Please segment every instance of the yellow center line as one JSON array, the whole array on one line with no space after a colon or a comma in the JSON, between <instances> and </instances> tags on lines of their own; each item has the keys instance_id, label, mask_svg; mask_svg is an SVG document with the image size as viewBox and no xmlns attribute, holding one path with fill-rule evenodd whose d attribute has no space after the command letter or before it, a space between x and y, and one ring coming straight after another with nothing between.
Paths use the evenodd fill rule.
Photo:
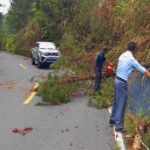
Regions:
<instances>
[{"instance_id":1,"label":"yellow center line","mask_svg":"<svg viewBox=\"0 0 150 150\"><path fill-rule=\"evenodd\" d=\"M26 67L21 64L19 64L22 68L26 69Z\"/></svg>"},{"instance_id":2,"label":"yellow center line","mask_svg":"<svg viewBox=\"0 0 150 150\"><path fill-rule=\"evenodd\" d=\"M23 104L27 105L33 98L35 96L36 92L32 92L28 98ZM34 89L38 88L38 82L36 82L34 86Z\"/></svg>"}]
</instances>

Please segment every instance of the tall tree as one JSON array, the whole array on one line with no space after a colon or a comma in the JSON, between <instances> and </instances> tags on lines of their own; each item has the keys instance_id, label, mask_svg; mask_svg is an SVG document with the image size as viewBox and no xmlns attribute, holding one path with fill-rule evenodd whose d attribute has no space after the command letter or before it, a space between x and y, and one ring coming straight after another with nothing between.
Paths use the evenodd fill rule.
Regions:
<instances>
[{"instance_id":1,"label":"tall tree","mask_svg":"<svg viewBox=\"0 0 150 150\"><path fill-rule=\"evenodd\" d=\"M31 7L31 5L37 0L12 0L11 2L11 6L7 16L7 23L11 31L15 31L16 32L25 26L28 20L28 18L32 16Z\"/></svg>"}]
</instances>

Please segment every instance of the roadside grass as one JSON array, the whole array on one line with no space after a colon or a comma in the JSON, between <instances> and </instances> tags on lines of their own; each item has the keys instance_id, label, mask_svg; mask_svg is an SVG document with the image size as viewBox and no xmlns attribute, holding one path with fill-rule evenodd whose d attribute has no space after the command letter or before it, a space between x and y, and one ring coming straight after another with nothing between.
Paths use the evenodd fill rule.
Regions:
<instances>
[{"instance_id":1,"label":"roadside grass","mask_svg":"<svg viewBox=\"0 0 150 150\"><path fill-rule=\"evenodd\" d=\"M95 106L94 102L92 98L89 98L88 102L88 106L93 107Z\"/></svg>"},{"instance_id":2,"label":"roadside grass","mask_svg":"<svg viewBox=\"0 0 150 150\"><path fill-rule=\"evenodd\" d=\"M38 106L44 106L44 103L40 102L39 102L34 105Z\"/></svg>"},{"instance_id":3,"label":"roadside grass","mask_svg":"<svg viewBox=\"0 0 150 150\"><path fill-rule=\"evenodd\" d=\"M138 121L136 116L134 114L133 116L131 112L127 110L125 116L125 121L124 125L128 132L127 134L133 136L135 136L137 132L136 130L138 125Z\"/></svg>"},{"instance_id":4,"label":"roadside grass","mask_svg":"<svg viewBox=\"0 0 150 150\"><path fill-rule=\"evenodd\" d=\"M110 77L111 78L103 78L101 82L101 86L99 90L98 91L94 93L94 90L90 90L89 93L89 94L92 98L91 97L88 101L88 105L90 106L94 106L98 109L104 108L108 108L108 107L112 106L114 98L114 78Z\"/></svg>"},{"instance_id":5,"label":"roadside grass","mask_svg":"<svg viewBox=\"0 0 150 150\"><path fill-rule=\"evenodd\" d=\"M150 127L147 132L148 133L144 135L143 138L143 142L145 143L148 148L150 148ZM144 150L146 150L146 148L141 149Z\"/></svg>"},{"instance_id":6,"label":"roadside grass","mask_svg":"<svg viewBox=\"0 0 150 150\"><path fill-rule=\"evenodd\" d=\"M132 113L128 110L127 109L125 116L125 121L124 125L128 132L126 134L126 142L127 148L128 150L132 150L133 148L132 147L134 139L134 137L137 133L136 129L137 131L137 127L138 121L136 117L137 116L132 115Z\"/></svg>"}]
</instances>

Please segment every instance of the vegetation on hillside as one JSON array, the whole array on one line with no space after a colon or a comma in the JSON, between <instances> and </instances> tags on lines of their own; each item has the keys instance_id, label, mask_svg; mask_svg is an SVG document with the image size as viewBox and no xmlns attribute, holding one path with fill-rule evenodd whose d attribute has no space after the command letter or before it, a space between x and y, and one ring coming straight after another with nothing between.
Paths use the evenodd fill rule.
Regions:
<instances>
[{"instance_id":1,"label":"vegetation on hillside","mask_svg":"<svg viewBox=\"0 0 150 150\"><path fill-rule=\"evenodd\" d=\"M150 46L149 43L149 30L150 26L149 21L150 10L149 12L150 2L147 0L127 0L123 1L117 0L84 0L80 1L70 0L21 0L23 1L15 0L11 1L11 7L4 23L6 27L5 33L6 37L5 45L5 49L9 51L9 45L13 52L19 53L20 50L29 50L33 47L34 43L38 40L53 41L60 46L62 53L68 56L69 54L68 62L74 55L79 57L84 55L91 56L91 53L94 54L98 51L105 45L106 45L110 48L111 52L108 57L109 57L114 61L116 61L116 57L126 49L126 43L131 40L137 41L138 47L138 51L137 58L141 61L149 60L149 52L148 50ZM75 65L72 61L71 66L70 63L65 63L65 67L71 67L76 71ZM83 65L84 61L80 60L78 64L82 63L81 68L84 69L86 65ZM95 60L90 59L94 62Z\"/></svg>"}]
</instances>

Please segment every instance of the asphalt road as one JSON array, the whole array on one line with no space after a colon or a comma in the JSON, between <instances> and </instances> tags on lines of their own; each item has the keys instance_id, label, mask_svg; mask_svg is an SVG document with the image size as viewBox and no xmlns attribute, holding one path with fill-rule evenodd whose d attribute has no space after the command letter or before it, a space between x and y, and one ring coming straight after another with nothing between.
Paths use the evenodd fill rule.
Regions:
<instances>
[{"instance_id":1,"label":"asphalt road","mask_svg":"<svg viewBox=\"0 0 150 150\"><path fill-rule=\"evenodd\" d=\"M98 110L92 107L87 106L88 97L86 96L82 98L77 98L68 103L57 106L35 106L36 103L41 102L41 96L35 96L28 105L23 105L23 103L31 93L27 90L33 87L33 82L30 82L30 80L34 75L36 80L41 80L41 76L46 76L50 71L52 74L53 70L46 68L38 70L37 66L32 66L30 60L22 57L1 52L0 55L0 149L3 150L82 150L80 149L89 150L112 150L111 146L114 147L114 136L108 135L114 130L110 127L108 127L109 114L107 109ZM15 128L23 129L27 127L31 127L34 129L23 136L19 133L14 133L11 131ZM26 68L21 67L22 64ZM64 129L64 133L60 131Z\"/></svg>"}]
</instances>

